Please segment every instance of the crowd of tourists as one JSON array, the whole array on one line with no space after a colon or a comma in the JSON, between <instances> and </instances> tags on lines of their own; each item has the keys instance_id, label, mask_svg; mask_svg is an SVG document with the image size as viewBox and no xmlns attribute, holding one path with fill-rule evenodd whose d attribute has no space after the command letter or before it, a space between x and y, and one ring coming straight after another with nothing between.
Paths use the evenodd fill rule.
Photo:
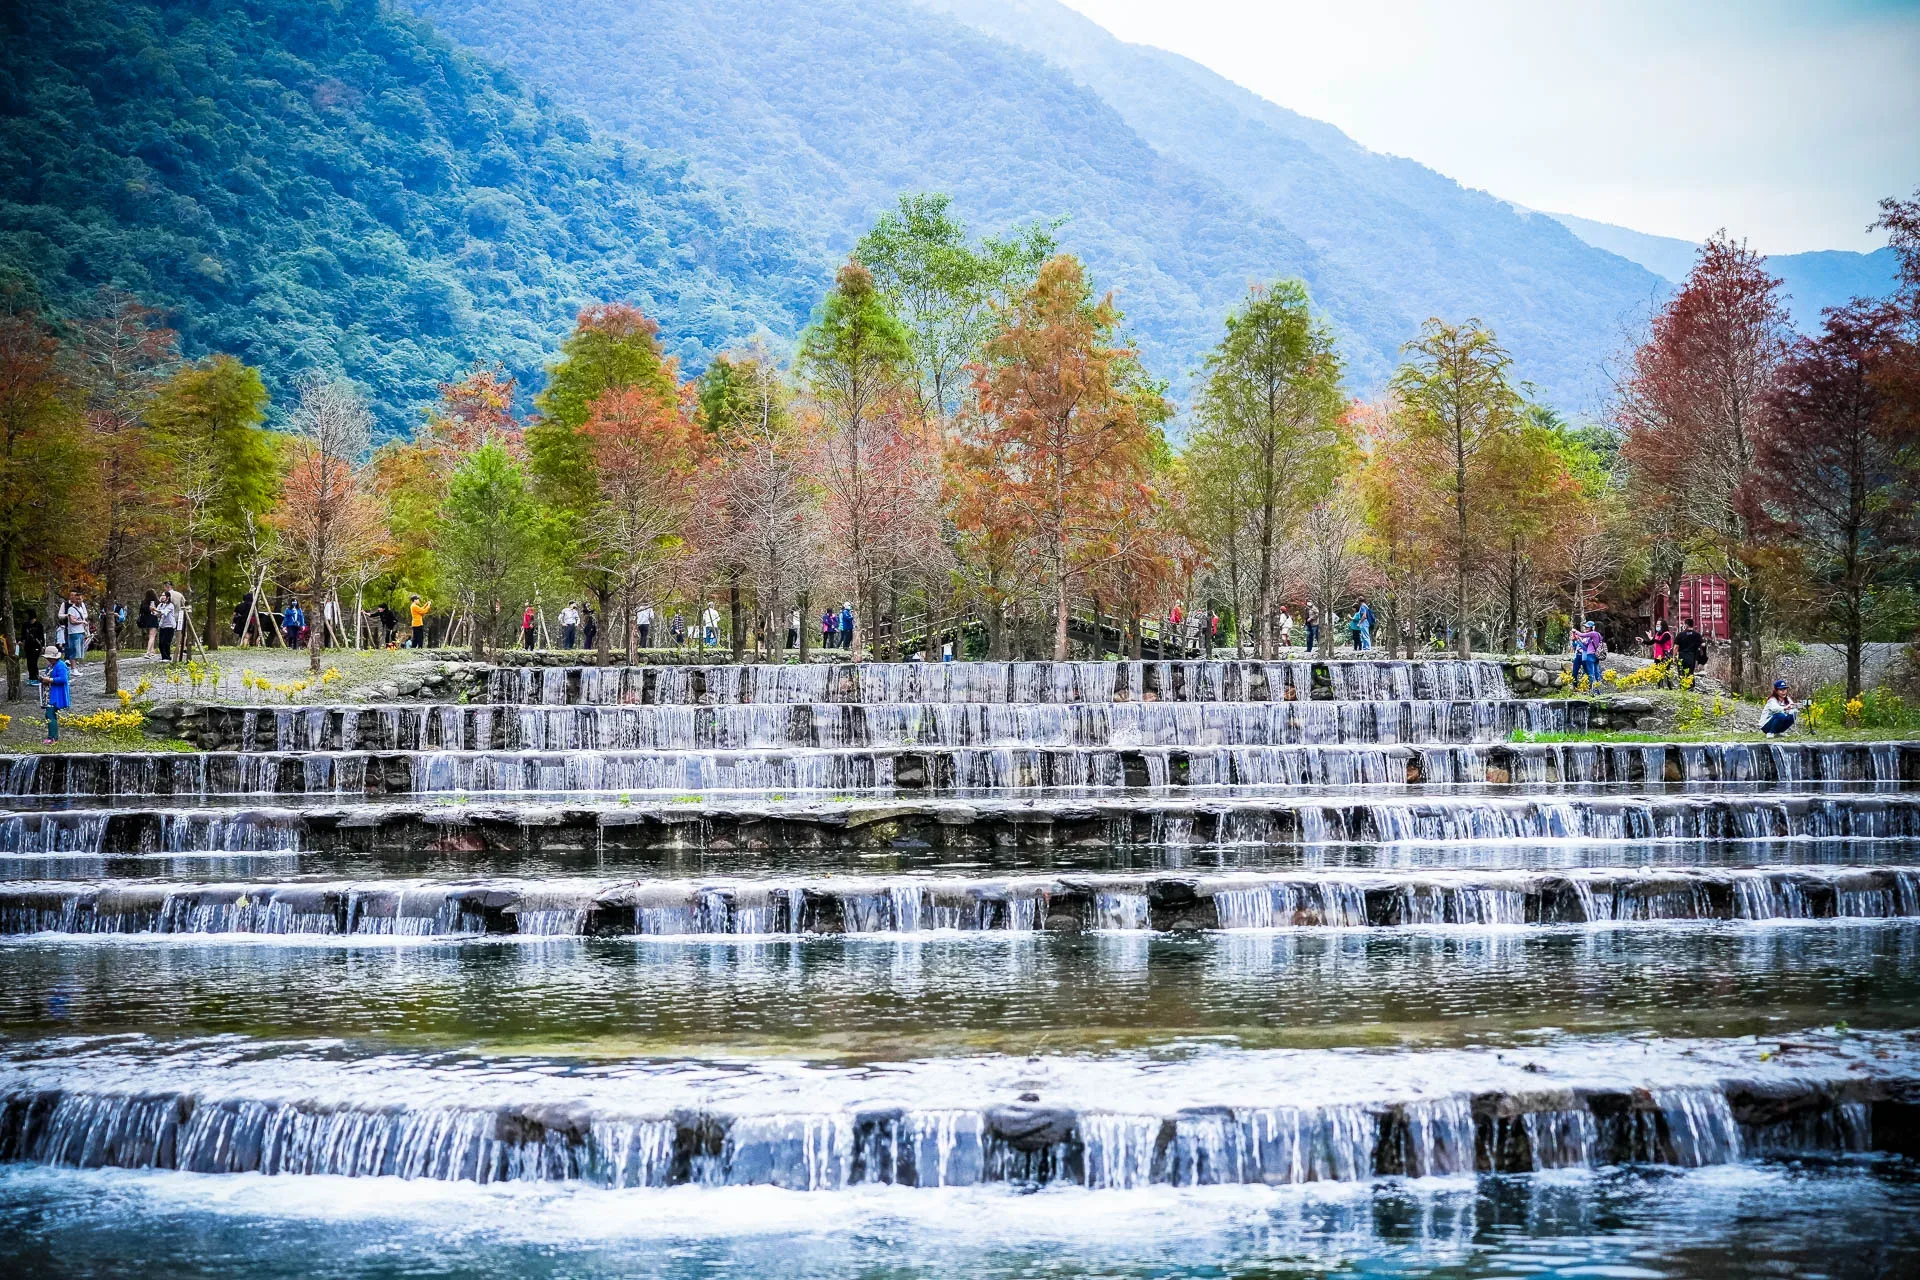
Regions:
<instances>
[{"instance_id":1,"label":"crowd of tourists","mask_svg":"<svg viewBox=\"0 0 1920 1280\"><path fill-rule=\"evenodd\" d=\"M74 590L56 604L51 638L37 613L28 617L17 643L30 681L40 685L49 743L58 740L58 711L69 706L72 674L97 636L97 625L81 591ZM1325 633L1342 638L1353 653L1371 652L1378 619L1364 598L1346 615L1331 610L1324 618L1316 606L1282 607L1273 621L1280 647L1291 650L1298 634L1307 653L1316 651ZM132 622L146 642L139 656L166 662L181 660L193 642L188 597L170 581L145 592ZM711 597L689 618L673 607L662 611L649 601L635 608L630 625L638 648L718 647L723 639L722 615ZM275 611L249 591L234 609L231 628L238 643L305 647L313 637L314 622L296 598ZM538 602L527 602L519 619L522 648L595 649L602 625L591 602L569 600L557 613L550 633ZM1663 670L1666 685L1681 685L1706 667L1712 646L1693 618L1684 618L1677 634L1659 618L1637 641ZM411 593L404 616L385 602L363 614L368 644L424 649L433 604ZM1221 640L1221 618L1212 610L1195 619L1176 601L1163 619L1142 627L1158 643L1211 652ZM1579 619L1569 633L1571 675L1576 685L1600 685L1609 650L1603 631L1589 619ZM874 646L861 632L852 601L842 601L819 615L820 649L847 653ZM1798 714L1785 681L1779 681L1762 710L1762 731L1771 737L1788 731ZM348 645L337 599L329 598L322 609L320 644ZM786 647L797 649L806 621L797 608L786 619ZM1435 631L1435 648L1450 647L1452 635ZM1525 650L1534 637L1523 628L1515 643ZM938 655L951 662L955 646L947 640ZM126 628L126 612L123 606L114 614L117 627ZM893 627L891 616L881 618L882 633Z\"/></svg>"}]
</instances>

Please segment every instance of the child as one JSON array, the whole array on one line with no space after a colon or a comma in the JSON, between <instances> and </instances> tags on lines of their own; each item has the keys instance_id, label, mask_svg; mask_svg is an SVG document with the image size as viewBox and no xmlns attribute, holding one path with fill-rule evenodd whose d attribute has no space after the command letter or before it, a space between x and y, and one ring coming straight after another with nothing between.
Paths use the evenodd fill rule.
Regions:
<instances>
[{"instance_id":1,"label":"child","mask_svg":"<svg viewBox=\"0 0 1920 1280\"><path fill-rule=\"evenodd\" d=\"M51 664L41 685L43 706L47 727L46 745L55 745L59 739L58 711L70 707L69 680L69 666L58 648L48 645L42 654Z\"/></svg>"},{"instance_id":2,"label":"child","mask_svg":"<svg viewBox=\"0 0 1920 1280\"><path fill-rule=\"evenodd\" d=\"M1781 736L1791 729L1797 718L1797 714L1785 680L1777 680L1774 685L1772 697L1762 706L1764 718L1761 731L1767 738Z\"/></svg>"}]
</instances>

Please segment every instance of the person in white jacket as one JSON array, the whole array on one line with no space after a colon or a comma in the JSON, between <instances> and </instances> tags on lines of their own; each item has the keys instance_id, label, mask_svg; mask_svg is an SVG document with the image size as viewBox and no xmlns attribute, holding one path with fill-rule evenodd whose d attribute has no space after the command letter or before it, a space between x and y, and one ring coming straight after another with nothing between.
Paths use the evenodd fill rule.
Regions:
<instances>
[{"instance_id":1,"label":"person in white jacket","mask_svg":"<svg viewBox=\"0 0 1920 1280\"><path fill-rule=\"evenodd\" d=\"M1778 737L1789 731L1797 720L1797 711L1785 680L1776 680L1772 695L1763 705L1761 731L1767 737Z\"/></svg>"}]
</instances>

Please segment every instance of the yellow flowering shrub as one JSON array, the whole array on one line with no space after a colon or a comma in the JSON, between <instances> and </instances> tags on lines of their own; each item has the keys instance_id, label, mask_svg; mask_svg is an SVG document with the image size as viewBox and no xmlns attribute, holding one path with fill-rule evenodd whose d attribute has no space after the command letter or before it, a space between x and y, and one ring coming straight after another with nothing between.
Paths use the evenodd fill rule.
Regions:
<instances>
[{"instance_id":1,"label":"yellow flowering shrub","mask_svg":"<svg viewBox=\"0 0 1920 1280\"><path fill-rule=\"evenodd\" d=\"M65 726L82 731L107 733L139 729L144 723L144 713L137 711L117 711L110 708L98 711L69 717L63 722Z\"/></svg>"}]
</instances>

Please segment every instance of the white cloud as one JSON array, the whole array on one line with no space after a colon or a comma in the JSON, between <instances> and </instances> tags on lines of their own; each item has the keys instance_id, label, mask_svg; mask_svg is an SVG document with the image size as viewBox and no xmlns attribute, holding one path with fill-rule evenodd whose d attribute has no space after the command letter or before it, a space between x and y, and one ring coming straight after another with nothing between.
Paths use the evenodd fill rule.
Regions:
<instances>
[{"instance_id":1,"label":"white cloud","mask_svg":"<svg viewBox=\"0 0 1920 1280\"><path fill-rule=\"evenodd\" d=\"M1722 226L1766 252L1872 247L1880 239L1865 232L1879 198L1920 187L1920 3L1910 0L1818 4L1763 2L1565 4L1544 0L1318 0L1065 0L1121 37L1181 53L1295 111L1333 123L1369 147L1409 157L1518 203L1694 240Z\"/></svg>"}]
</instances>

